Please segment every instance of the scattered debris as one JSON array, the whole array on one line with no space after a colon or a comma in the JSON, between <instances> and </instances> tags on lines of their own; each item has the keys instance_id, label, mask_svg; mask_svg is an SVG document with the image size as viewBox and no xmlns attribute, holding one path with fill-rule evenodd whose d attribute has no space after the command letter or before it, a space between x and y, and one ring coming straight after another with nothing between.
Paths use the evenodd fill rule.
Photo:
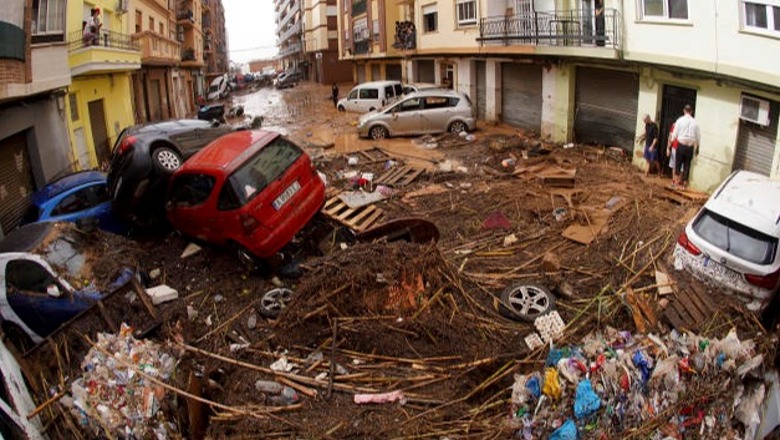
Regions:
<instances>
[{"instance_id":1,"label":"scattered debris","mask_svg":"<svg viewBox=\"0 0 780 440\"><path fill-rule=\"evenodd\" d=\"M370 403L375 404L380 404L398 402L402 405L406 404L406 399L402 390L398 390L392 392L377 394L355 394L353 398L355 404L366 404Z\"/></svg>"},{"instance_id":2,"label":"scattered debris","mask_svg":"<svg viewBox=\"0 0 780 440\"><path fill-rule=\"evenodd\" d=\"M199 252L199 251L203 249L198 245L194 243L189 243L186 247L182 253L180 258L184 259L189 257Z\"/></svg>"},{"instance_id":3,"label":"scattered debris","mask_svg":"<svg viewBox=\"0 0 780 440\"><path fill-rule=\"evenodd\" d=\"M166 285L160 285L155 287L146 289L145 291L147 295L151 298L152 304L157 305L170 301L177 299L179 296L177 290L174 289Z\"/></svg>"}]
</instances>

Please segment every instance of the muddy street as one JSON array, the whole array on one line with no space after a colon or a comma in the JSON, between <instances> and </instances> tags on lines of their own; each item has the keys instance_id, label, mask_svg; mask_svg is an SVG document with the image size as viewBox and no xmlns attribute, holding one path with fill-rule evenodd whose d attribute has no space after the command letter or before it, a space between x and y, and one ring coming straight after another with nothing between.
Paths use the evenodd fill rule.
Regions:
<instances>
[{"instance_id":1,"label":"muddy street","mask_svg":"<svg viewBox=\"0 0 780 440\"><path fill-rule=\"evenodd\" d=\"M128 300L144 313L132 320L177 363L163 382L130 354L110 367L146 379L142 389L160 410L153 424L171 438L508 438L531 427L537 439L561 428L586 376L612 414L592 417L590 438L644 438L664 429L674 430L695 411L714 419L699 438L731 438L745 431L732 422L730 374L715 365L721 341L756 341L725 356L738 368L760 355L771 364L775 350L770 336L741 302L674 269L673 251L679 234L707 196L667 189L668 180L642 176L622 150L595 145L556 145L506 126L481 126L468 137L455 134L373 141L357 138L356 115L335 110L326 87L303 83L288 90L265 88L233 94L228 106L244 106L244 121L262 115L263 129L281 131L306 151L327 182L325 207L274 260L271 269L257 270L242 264L234 251L191 241L176 231L136 241L127 250L153 286L164 284L179 292L176 299L146 308L140 286L121 293L119 305L105 311L114 322L129 316L121 305ZM114 346L87 342L75 331L60 333L25 358L32 365L46 357L49 369L34 367L36 396L45 401L54 389L69 391L88 349L96 366ZM87 412L79 406L54 404L41 410L52 438L93 438L127 423ZM704 346L689 353L697 374L682 373L673 380L686 385L673 398L664 379L651 383L635 353L660 362L666 349ZM369 233L403 219L418 219L375 237ZM266 292L286 288L284 299L269 303ZM543 391L523 391L542 375L546 378ZM113 394L105 414L120 410L120 398ZM123 245L103 238L106 248L121 253ZM658 402L646 403L647 389ZM700 402L691 410L684 402ZM697 300L684 299L693 291ZM561 405L545 405L545 398Z\"/></svg>"}]
</instances>

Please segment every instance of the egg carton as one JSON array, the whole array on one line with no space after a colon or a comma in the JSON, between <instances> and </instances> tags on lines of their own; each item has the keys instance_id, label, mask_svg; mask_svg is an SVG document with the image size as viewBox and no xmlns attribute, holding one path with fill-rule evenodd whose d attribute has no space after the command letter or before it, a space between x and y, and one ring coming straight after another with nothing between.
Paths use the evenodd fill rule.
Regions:
<instances>
[{"instance_id":1,"label":"egg carton","mask_svg":"<svg viewBox=\"0 0 780 440\"><path fill-rule=\"evenodd\" d=\"M527 336L526 336L524 340L528 347L532 351L536 349L545 345L545 344L540 337L536 332L533 332Z\"/></svg>"},{"instance_id":2,"label":"egg carton","mask_svg":"<svg viewBox=\"0 0 780 440\"><path fill-rule=\"evenodd\" d=\"M562 336L565 328L565 324L557 311L553 311L537 318L534 323L534 324L542 339L546 343L552 341Z\"/></svg>"}]
</instances>

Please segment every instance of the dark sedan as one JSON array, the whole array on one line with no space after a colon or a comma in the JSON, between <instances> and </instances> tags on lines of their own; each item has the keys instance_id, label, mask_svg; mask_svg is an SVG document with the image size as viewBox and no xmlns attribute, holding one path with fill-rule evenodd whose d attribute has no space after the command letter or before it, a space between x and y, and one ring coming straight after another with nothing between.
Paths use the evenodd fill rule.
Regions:
<instances>
[{"instance_id":1,"label":"dark sedan","mask_svg":"<svg viewBox=\"0 0 780 440\"><path fill-rule=\"evenodd\" d=\"M108 187L112 200L112 209L117 216L141 227L151 226L164 218L164 200L169 176L180 167L183 161L220 136L236 130L236 127L200 120L177 120L136 126L127 128L121 133L114 146L108 176Z\"/></svg>"}]
</instances>

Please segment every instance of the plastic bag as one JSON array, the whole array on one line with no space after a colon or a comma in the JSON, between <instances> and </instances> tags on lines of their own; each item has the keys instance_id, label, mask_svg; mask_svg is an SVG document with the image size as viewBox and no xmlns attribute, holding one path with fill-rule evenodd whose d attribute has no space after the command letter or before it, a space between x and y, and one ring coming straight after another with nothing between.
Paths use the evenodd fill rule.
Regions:
<instances>
[{"instance_id":1,"label":"plastic bag","mask_svg":"<svg viewBox=\"0 0 780 440\"><path fill-rule=\"evenodd\" d=\"M524 404L530 400L531 394L527 387L528 375L521 375L515 374L514 377L515 381L512 387L512 395L511 399L513 404L519 406Z\"/></svg>"},{"instance_id":2,"label":"plastic bag","mask_svg":"<svg viewBox=\"0 0 780 440\"><path fill-rule=\"evenodd\" d=\"M534 373L534 375L528 379L525 386L529 391L534 398L537 399L541 396L541 380L537 373Z\"/></svg>"},{"instance_id":3,"label":"plastic bag","mask_svg":"<svg viewBox=\"0 0 780 440\"><path fill-rule=\"evenodd\" d=\"M633 364L636 368L640 370L642 378L643 385L646 385L649 379L650 375L650 366L647 358L643 355L641 351L635 351L632 357Z\"/></svg>"},{"instance_id":4,"label":"plastic bag","mask_svg":"<svg viewBox=\"0 0 780 440\"><path fill-rule=\"evenodd\" d=\"M578 419L588 417L596 412L600 407L601 403L599 398L594 391L590 379L584 379L577 385L575 397L574 410L575 417Z\"/></svg>"},{"instance_id":5,"label":"plastic bag","mask_svg":"<svg viewBox=\"0 0 780 440\"><path fill-rule=\"evenodd\" d=\"M558 400L561 396L562 392L559 381L558 375L558 371L554 368L547 368L545 371L545 378L543 388L542 390L545 395L553 400Z\"/></svg>"},{"instance_id":6,"label":"plastic bag","mask_svg":"<svg viewBox=\"0 0 780 440\"><path fill-rule=\"evenodd\" d=\"M578 433L577 428L573 420L569 419L564 424L551 434L548 440L577 440L579 437Z\"/></svg>"}]
</instances>

